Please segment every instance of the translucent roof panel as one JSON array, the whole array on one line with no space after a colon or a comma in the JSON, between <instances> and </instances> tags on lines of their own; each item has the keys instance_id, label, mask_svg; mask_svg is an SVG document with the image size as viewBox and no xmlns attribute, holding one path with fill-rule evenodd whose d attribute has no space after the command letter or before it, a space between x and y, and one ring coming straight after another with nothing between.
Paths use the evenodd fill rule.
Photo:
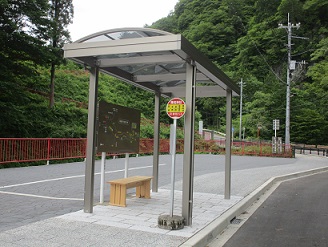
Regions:
<instances>
[{"instance_id":1,"label":"translucent roof panel","mask_svg":"<svg viewBox=\"0 0 328 247\"><path fill-rule=\"evenodd\" d=\"M172 34L164 31L146 28L124 28L102 31L85 37L64 46L64 56L81 64L92 67L97 66L101 71L134 85L148 90L161 92L163 96L172 97L183 97L186 80L186 73L187 63L195 65L197 70L196 77L196 83L202 87L198 92L198 97L210 97L225 96L227 88L233 91L233 95L239 94L239 87L215 65L180 34Z\"/></svg>"},{"instance_id":2,"label":"translucent roof panel","mask_svg":"<svg viewBox=\"0 0 328 247\"><path fill-rule=\"evenodd\" d=\"M143 28L125 28L121 29L115 29L99 32L85 37L81 39L76 41L77 43L90 42L95 42L113 40L127 39L136 38L150 37L157 36L166 35L170 35L170 33L158 30L149 29Z\"/></svg>"}]
</instances>

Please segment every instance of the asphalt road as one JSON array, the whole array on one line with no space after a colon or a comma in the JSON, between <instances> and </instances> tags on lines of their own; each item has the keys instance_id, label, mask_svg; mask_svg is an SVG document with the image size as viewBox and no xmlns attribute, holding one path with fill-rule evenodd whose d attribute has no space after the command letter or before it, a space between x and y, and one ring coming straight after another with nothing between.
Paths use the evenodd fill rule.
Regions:
<instances>
[{"instance_id":1,"label":"asphalt road","mask_svg":"<svg viewBox=\"0 0 328 247\"><path fill-rule=\"evenodd\" d=\"M85 162L71 163L18 168L0 169L0 232L6 230L41 220L71 212L77 211L83 208ZM253 157L241 157L237 156L232 158L233 170L248 169L256 167L281 165L295 162L295 159L276 159ZM205 174L224 171L224 156L220 155L195 155L195 176L199 176ZM136 175L152 175L152 156L143 156L129 159L129 176ZM105 169L106 175L105 179L106 181L124 177L124 170L125 158L107 160ZM159 186L170 185L171 163L171 155L160 156L159 181ZM96 161L95 191L94 196L95 203L99 202L100 180L100 161ZM183 155L177 155L176 160L176 181L182 180L182 165ZM109 185L105 184L105 203L109 197Z\"/></svg>"},{"instance_id":2,"label":"asphalt road","mask_svg":"<svg viewBox=\"0 0 328 247\"><path fill-rule=\"evenodd\" d=\"M328 172L300 178L283 182L240 228L223 246L226 247L240 247L240 246L263 247L328 247Z\"/></svg>"},{"instance_id":3,"label":"asphalt road","mask_svg":"<svg viewBox=\"0 0 328 247\"><path fill-rule=\"evenodd\" d=\"M0 232L41 220L71 212L77 211L83 208L85 162L32 167L0 169ZM238 156L232 156L232 194L244 196L272 176L295 171L295 169L309 169L309 160ZM224 155L195 155L195 176L194 191L208 193L222 194L224 186ZM129 176L136 175L152 175L152 156L135 157L129 160L130 165ZM125 158L107 160L105 170L106 174L105 181L123 177ZM171 163L171 156L163 154L160 158L159 179L159 187L164 187L170 185ZM94 196L95 204L99 202L100 168L100 161L96 161L95 190ZM176 171L177 191L179 188L179 182L182 178L182 155L177 155ZM109 184L105 186L105 203L109 198ZM318 159L317 166L321 166L323 159Z\"/></svg>"}]
</instances>

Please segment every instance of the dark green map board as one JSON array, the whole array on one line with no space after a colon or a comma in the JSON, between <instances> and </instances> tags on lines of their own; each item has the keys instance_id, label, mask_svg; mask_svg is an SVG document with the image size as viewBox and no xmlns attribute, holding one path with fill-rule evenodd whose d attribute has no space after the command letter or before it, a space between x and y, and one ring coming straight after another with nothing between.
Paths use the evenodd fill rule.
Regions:
<instances>
[{"instance_id":1,"label":"dark green map board","mask_svg":"<svg viewBox=\"0 0 328 247\"><path fill-rule=\"evenodd\" d=\"M121 153L139 153L140 122L140 111L133 109L105 102L106 101L99 101L98 110L97 150L98 152Z\"/></svg>"}]
</instances>

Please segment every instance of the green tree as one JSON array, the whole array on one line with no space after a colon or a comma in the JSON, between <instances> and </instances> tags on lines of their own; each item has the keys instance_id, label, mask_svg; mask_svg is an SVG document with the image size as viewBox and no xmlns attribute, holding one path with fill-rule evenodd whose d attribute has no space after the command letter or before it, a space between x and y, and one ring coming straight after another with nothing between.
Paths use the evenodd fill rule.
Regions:
<instances>
[{"instance_id":1,"label":"green tree","mask_svg":"<svg viewBox=\"0 0 328 247\"><path fill-rule=\"evenodd\" d=\"M303 109L293 118L291 136L294 142L312 144L327 144L326 136L328 129L328 122L319 112L314 109Z\"/></svg>"},{"instance_id":2,"label":"green tree","mask_svg":"<svg viewBox=\"0 0 328 247\"><path fill-rule=\"evenodd\" d=\"M33 64L46 64L49 58L47 49L45 47L46 39L45 32L49 26L49 22L47 18L48 4L46 0L25 1L3 0L0 3L0 44L1 72L2 74L0 80L8 82L20 75L25 75L29 76L35 74L35 67L33 70Z\"/></svg>"},{"instance_id":3,"label":"green tree","mask_svg":"<svg viewBox=\"0 0 328 247\"><path fill-rule=\"evenodd\" d=\"M53 56L51 63L50 88L50 92L49 99L50 107L54 107L55 97L55 74L56 66L63 62L63 53L61 49L66 42L70 41L70 35L66 27L72 22L73 16L73 7L72 0L50 0L50 4L49 17L52 23L51 28L49 31L49 36L51 44L51 48Z\"/></svg>"},{"instance_id":4,"label":"green tree","mask_svg":"<svg viewBox=\"0 0 328 247\"><path fill-rule=\"evenodd\" d=\"M152 27L175 33L181 33L236 82L242 78L245 83L243 90L243 127L246 127L246 138L253 138L257 137L257 124L261 124L261 138L272 139L272 119L280 119L279 136L284 136L287 58L287 35L284 29L278 29L278 23L287 24L287 13L290 13L290 22L294 24L301 22L301 27L293 30L293 36L305 37L309 39L292 39L292 60L299 62L303 60L307 62L297 65L297 69L292 72L291 93L291 141L318 144L327 144L327 137L328 114L326 109L328 104L328 71L327 53L328 47L328 0L180 0L168 16L155 22ZM11 137L69 137L85 137L89 73L73 63L61 64L61 41L68 38L65 33L66 25L73 14L69 7L56 16L55 4L64 4L64 1L35 0L29 1L0 0L0 80L1 136ZM100 75L99 88L99 97L109 102L141 110L146 119L152 119L154 96L150 94L106 75ZM196 101L198 118L202 115L205 127L224 129L225 119L225 99L203 98ZM56 69L56 105L49 109L49 80L52 71L47 68L53 62ZM238 132L239 114L239 99L233 97L233 120L236 134ZM162 101L161 122L171 123L165 114L165 99ZM151 137L152 125L144 128L144 134ZM58 43L53 47L52 37ZM66 1L68 7L72 1ZM64 32L60 33L57 28Z\"/></svg>"},{"instance_id":5,"label":"green tree","mask_svg":"<svg viewBox=\"0 0 328 247\"><path fill-rule=\"evenodd\" d=\"M1 135L6 137L17 136L24 136L25 131L22 125L23 119L26 118L24 108L32 100L27 90L34 87L37 80L37 65L46 65L49 61L50 57L46 45L46 37L45 33L49 26L49 22L47 14L49 5L47 0L24 1L6 0L1 0L0 5L0 97L1 119L0 123Z\"/></svg>"}]
</instances>

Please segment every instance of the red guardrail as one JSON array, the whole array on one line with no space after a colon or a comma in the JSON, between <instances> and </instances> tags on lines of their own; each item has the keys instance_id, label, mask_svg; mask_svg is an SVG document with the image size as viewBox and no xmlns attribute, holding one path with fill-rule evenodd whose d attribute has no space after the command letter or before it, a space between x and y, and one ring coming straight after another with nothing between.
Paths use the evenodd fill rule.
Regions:
<instances>
[{"instance_id":1,"label":"red guardrail","mask_svg":"<svg viewBox=\"0 0 328 247\"><path fill-rule=\"evenodd\" d=\"M45 160L54 160L76 158L84 158L86 154L86 138L19 138L0 138L0 163L25 162L29 162Z\"/></svg>"},{"instance_id":2,"label":"red guardrail","mask_svg":"<svg viewBox=\"0 0 328 247\"><path fill-rule=\"evenodd\" d=\"M19 162L32 162L46 160L45 161L78 158L85 158L86 154L86 138L0 138L0 164ZM268 143L246 142L233 142L232 149L232 153L236 155L278 156L287 157L292 157L292 149L283 147L281 154L272 154L272 145ZM195 140L194 151L196 153L225 153L225 140L204 140ZM153 139L140 139L139 153L144 154L153 154ZM160 153L169 153L169 139L162 139L160 142ZM177 140L176 153L184 153L184 144L183 140ZM107 155L121 155L108 153Z\"/></svg>"}]
</instances>

